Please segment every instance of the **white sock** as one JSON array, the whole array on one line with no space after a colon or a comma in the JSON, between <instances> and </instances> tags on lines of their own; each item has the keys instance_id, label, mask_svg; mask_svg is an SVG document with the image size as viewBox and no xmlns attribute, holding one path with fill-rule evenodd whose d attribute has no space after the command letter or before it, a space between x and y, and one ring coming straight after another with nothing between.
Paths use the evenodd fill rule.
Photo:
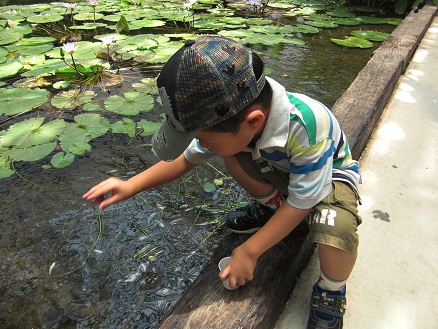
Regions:
<instances>
[{"instance_id":1,"label":"white sock","mask_svg":"<svg viewBox=\"0 0 438 329\"><path fill-rule=\"evenodd\" d=\"M344 280L334 280L330 278L323 272L322 267L320 270L320 276L317 282L318 287L322 289L322 290L335 292L343 290L346 284L348 278Z\"/></svg>"},{"instance_id":2,"label":"white sock","mask_svg":"<svg viewBox=\"0 0 438 329\"><path fill-rule=\"evenodd\" d=\"M255 200L260 203L275 210L276 210L282 205L285 200L284 196L274 187L274 189L269 193L263 196L258 197L254 197Z\"/></svg>"}]
</instances>

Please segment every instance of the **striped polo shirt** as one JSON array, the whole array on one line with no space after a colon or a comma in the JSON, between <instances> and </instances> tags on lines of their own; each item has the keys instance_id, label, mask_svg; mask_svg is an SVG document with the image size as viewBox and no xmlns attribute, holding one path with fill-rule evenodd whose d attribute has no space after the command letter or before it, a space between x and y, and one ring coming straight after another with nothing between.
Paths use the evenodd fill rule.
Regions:
<instances>
[{"instance_id":1,"label":"striped polo shirt","mask_svg":"<svg viewBox=\"0 0 438 329\"><path fill-rule=\"evenodd\" d=\"M243 151L251 152L254 161L264 160L274 167L289 173L289 181L287 202L292 206L301 209L312 208L331 192L332 186L332 180L341 180L347 182L357 191L357 187L360 182L359 167L357 161L353 160L346 137L334 115L322 103L302 94L286 92L285 88L273 79L266 77L273 91L272 102L268 118L263 132L254 148L248 148ZM196 138L183 154L190 163L199 164L216 153L201 148Z\"/></svg>"}]
</instances>

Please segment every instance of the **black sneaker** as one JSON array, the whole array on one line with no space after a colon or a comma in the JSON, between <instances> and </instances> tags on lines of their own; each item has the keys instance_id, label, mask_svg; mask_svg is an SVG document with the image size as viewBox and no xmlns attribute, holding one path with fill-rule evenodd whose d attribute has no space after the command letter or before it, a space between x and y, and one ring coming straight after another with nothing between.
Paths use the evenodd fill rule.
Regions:
<instances>
[{"instance_id":1,"label":"black sneaker","mask_svg":"<svg viewBox=\"0 0 438 329\"><path fill-rule=\"evenodd\" d=\"M323 291L315 284L313 288L312 296L310 306L310 313L307 326L307 329L343 329L343 318L346 308L346 298L345 296L346 290L345 286L341 292L337 293Z\"/></svg>"},{"instance_id":2,"label":"black sneaker","mask_svg":"<svg viewBox=\"0 0 438 329\"><path fill-rule=\"evenodd\" d=\"M246 206L238 208L229 213L225 217L225 226L231 231L237 233L252 233L257 231L271 218L275 211L269 207L263 205L253 200Z\"/></svg>"}]
</instances>

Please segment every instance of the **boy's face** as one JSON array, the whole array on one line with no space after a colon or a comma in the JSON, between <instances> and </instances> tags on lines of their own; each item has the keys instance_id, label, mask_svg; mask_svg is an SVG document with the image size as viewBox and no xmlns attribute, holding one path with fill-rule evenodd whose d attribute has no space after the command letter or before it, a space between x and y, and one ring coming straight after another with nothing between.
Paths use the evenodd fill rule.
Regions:
<instances>
[{"instance_id":1,"label":"boy's face","mask_svg":"<svg viewBox=\"0 0 438 329\"><path fill-rule=\"evenodd\" d=\"M251 142L259 137L264 128L265 116L259 109L250 113L241 125L237 134L220 132L211 132L199 131L195 137L199 140L201 146L222 156L228 156L236 154L240 152L248 146Z\"/></svg>"},{"instance_id":2,"label":"boy's face","mask_svg":"<svg viewBox=\"0 0 438 329\"><path fill-rule=\"evenodd\" d=\"M230 133L214 132L207 132L199 131L196 137L199 141L202 147L223 156L228 156L236 154L240 152L245 148L246 148L255 135L245 134L242 127L237 134Z\"/></svg>"}]
</instances>

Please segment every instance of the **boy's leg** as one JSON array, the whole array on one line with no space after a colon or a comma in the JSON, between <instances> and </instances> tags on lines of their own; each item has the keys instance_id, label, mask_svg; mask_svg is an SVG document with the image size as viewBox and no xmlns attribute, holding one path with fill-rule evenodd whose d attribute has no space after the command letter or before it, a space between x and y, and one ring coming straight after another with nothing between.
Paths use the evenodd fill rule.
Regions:
<instances>
[{"instance_id":1,"label":"boy's leg","mask_svg":"<svg viewBox=\"0 0 438 329\"><path fill-rule=\"evenodd\" d=\"M343 281L349 277L354 267L357 256L357 251L351 252L343 250L327 245L319 244L319 256L320 264L321 268L325 275L334 280L339 281Z\"/></svg>"},{"instance_id":2,"label":"boy's leg","mask_svg":"<svg viewBox=\"0 0 438 329\"><path fill-rule=\"evenodd\" d=\"M358 196L348 184L334 180L332 192L317 205L308 217L308 222L312 241L319 244L319 256L321 268L320 276L313 288L311 304L311 310L308 323L308 328L318 328L326 326L333 328L342 328L343 324L342 318L345 311L346 301L345 297L346 289L346 282L354 266L357 256L357 249L359 241L357 233L357 226L362 222L357 210Z\"/></svg>"},{"instance_id":3,"label":"boy's leg","mask_svg":"<svg viewBox=\"0 0 438 329\"><path fill-rule=\"evenodd\" d=\"M242 152L234 156L224 157L224 162L228 170L237 183L249 193L255 200L248 205L237 209L226 215L225 220L225 224L228 229L237 233L252 233L256 231L265 224L285 200L283 194L285 190L287 194L287 185L288 181L287 174L277 169L272 168L264 161L258 163L252 160L251 153Z\"/></svg>"},{"instance_id":4,"label":"boy's leg","mask_svg":"<svg viewBox=\"0 0 438 329\"><path fill-rule=\"evenodd\" d=\"M241 166L236 156L229 156L224 158L224 162L227 169L236 182L252 196L263 196L271 192L274 187L274 185L266 181L262 181L261 179L257 179L250 176Z\"/></svg>"}]
</instances>

